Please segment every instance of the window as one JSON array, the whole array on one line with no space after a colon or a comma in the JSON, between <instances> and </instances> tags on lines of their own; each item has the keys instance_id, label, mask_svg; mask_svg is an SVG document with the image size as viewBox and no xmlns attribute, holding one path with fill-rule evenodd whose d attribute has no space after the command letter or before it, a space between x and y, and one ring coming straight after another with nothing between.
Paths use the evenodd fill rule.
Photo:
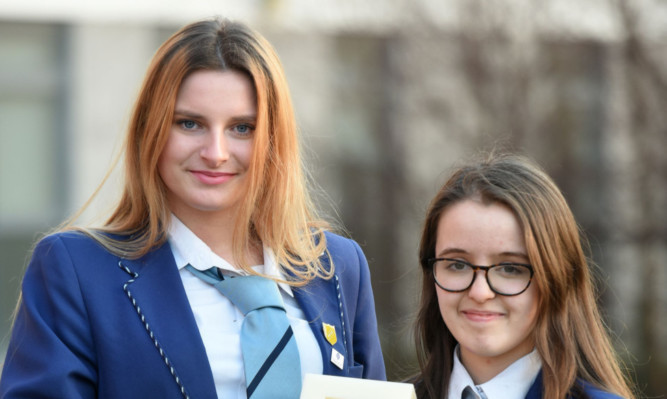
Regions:
<instances>
[{"instance_id":1,"label":"window","mask_svg":"<svg viewBox=\"0 0 667 399\"><path fill-rule=\"evenodd\" d=\"M68 183L66 169L66 111L64 30L61 26L41 24L0 22L0 138L0 252L2 259L0 270L0 336L6 337L11 323L10 317L16 304L19 283L28 258L28 253L39 233L43 233L63 219ZM3 355L7 339L0 341Z\"/></svg>"}]
</instances>

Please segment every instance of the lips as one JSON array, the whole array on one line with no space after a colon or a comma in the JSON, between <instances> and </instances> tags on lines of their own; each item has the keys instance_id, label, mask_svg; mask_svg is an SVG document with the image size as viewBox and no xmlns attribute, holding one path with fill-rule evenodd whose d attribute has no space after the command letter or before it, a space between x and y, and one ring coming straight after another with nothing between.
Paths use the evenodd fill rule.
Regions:
<instances>
[{"instance_id":1,"label":"lips","mask_svg":"<svg viewBox=\"0 0 667 399\"><path fill-rule=\"evenodd\" d=\"M464 310L461 312L468 320L476 322L487 322L496 320L504 317L504 313L499 312L476 310Z\"/></svg>"},{"instance_id":2,"label":"lips","mask_svg":"<svg viewBox=\"0 0 667 399\"><path fill-rule=\"evenodd\" d=\"M190 172L196 179L205 184L210 185L214 185L221 184L229 180L235 176L235 173L217 172L202 170L191 170Z\"/></svg>"}]
</instances>

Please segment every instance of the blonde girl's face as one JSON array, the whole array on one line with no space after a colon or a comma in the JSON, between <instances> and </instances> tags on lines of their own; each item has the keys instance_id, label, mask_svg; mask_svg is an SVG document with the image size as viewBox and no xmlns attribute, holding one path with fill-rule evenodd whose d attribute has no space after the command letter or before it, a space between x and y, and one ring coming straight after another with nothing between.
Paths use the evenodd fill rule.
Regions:
<instances>
[{"instance_id":1,"label":"blonde girl's face","mask_svg":"<svg viewBox=\"0 0 667 399\"><path fill-rule=\"evenodd\" d=\"M202 221L209 221L216 217L233 215L238 204L242 200L253 148L257 111L253 84L248 76L238 71L201 70L193 73L184 80L178 92L171 129L168 140L158 162L158 170L167 190L167 199L170 210L187 225L191 226Z\"/></svg>"},{"instance_id":2,"label":"blonde girl's face","mask_svg":"<svg viewBox=\"0 0 667 399\"><path fill-rule=\"evenodd\" d=\"M537 319L538 303L538 292L534 282L521 294L514 296L501 296L490 289L483 270L479 270L471 287L462 292L448 292L435 285L441 315L446 325L460 345L460 359L477 384L482 383L496 375L512 363L533 350L534 346L532 334ZM500 203L485 204L476 199L467 199L448 206L440 218L437 231L435 256L461 260L477 265L491 265L506 262L529 264L522 229L514 213L506 206Z\"/></svg>"}]
</instances>

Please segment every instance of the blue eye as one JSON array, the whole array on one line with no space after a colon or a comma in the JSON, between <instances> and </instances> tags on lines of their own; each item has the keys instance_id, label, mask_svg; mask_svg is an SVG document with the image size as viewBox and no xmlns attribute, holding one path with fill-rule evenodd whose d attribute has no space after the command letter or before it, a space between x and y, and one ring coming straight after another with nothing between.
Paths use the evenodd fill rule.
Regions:
<instances>
[{"instance_id":1,"label":"blue eye","mask_svg":"<svg viewBox=\"0 0 667 399\"><path fill-rule=\"evenodd\" d=\"M192 130L198 128L198 123L192 120L185 119L183 120L178 120L176 123L186 130Z\"/></svg>"},{"instance_id":2,"label":"blue eye","mask_svg":"<svg viewBox=\"0 0 667 399\"><path fill-rule=\"evenodd\" d=\"M240 136L249 136L253 134L255 127L249 124L242 124L244 123L234 126L234 129L236 133Z\"/></svg>"}]
</instances>

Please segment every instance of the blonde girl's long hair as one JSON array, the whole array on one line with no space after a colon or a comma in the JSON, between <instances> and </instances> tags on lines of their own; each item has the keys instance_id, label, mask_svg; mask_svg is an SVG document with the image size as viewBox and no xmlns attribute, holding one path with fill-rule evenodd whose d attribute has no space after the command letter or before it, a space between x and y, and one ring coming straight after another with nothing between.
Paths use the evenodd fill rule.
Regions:
<instances>
[{"instance_id":1,"label":"blonde girl's long hair","mask_svg":"<svg viewBox=\"0 0 667 399\"><path fill-rule=\"evenodd\" d=\"M512 209L522 227L529 259L534 269L534 281L540 294L538 317L533 334L534 342L543 362L542 371L545 398L563 398L572 393L582 392L582 380L598 388L628 398L634 397L629 381L622 371L619 359L614 351L598 308L589 263L584 253L582 239L573 215L560 191L550 177L535 164L523 157L500 154L460 168L450 178L432 201L426 216L419 252L423 281L421 299L415 329L415 337L421 373L417 377L420 398L445 398L448 389L454 349L458 343L440 317L434 278L426 260L434 257L438 223L442 215L451 204L473 197L481 197L484 202L505 204Z\"/></svg>"},{"instance_id":2,"label":"blonde girl's long hair","mask_svg":"<svg viewBox=\"0 0 667 399\"><path fill-rule=\"evenodd\" d=\"M165 187L158 173L158 160L168 138L173 121L174 108L181 83L193 72L201 70L234 70L245 74L253 81L257 102L257 125L246 193L237 215L233 241L234 256L240 267L252 273L246 258L249 248L259 242L272 249L290 284L300 287L316 277L331 278L333 267L324 268L319 258L326 250L325 230L329 225L318 216L308 192L307 177L303 168L294 113L283 68L272 46L260 35L242 23L216 19L196 22L184 27L173 35L158 49L149 67L133 111L124 145L125 159L125 182L120 200L103 227L98 229L74 227L73 221L67 221L64 228L81 230L92 236L111 252L121 257L138 258L165 242L170 213L166 202Z\"/></svg>"}]
</instances>

